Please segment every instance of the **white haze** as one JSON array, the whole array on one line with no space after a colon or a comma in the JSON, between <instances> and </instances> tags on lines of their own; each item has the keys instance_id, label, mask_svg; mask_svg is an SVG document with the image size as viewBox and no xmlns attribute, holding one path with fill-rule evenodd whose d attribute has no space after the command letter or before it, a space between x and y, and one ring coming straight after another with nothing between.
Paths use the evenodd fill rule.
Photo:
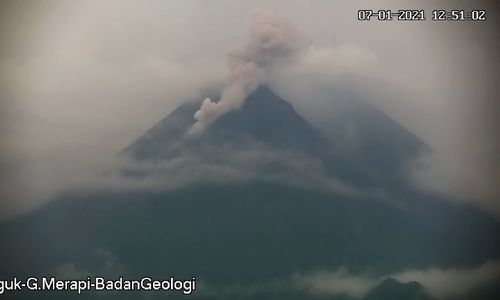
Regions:
<instances>
[{"instance_id":1,"label":"white haze","mask_svg":"<svg viewBox=\"0 0 500 300\"><path fill-rule=\"evenodd\" d=\"M343 268L332 271L324 270L305 273L295 273L287 278L259 283L244 285L216 286L206 282L201 282L199 293L207 296L223 298L240 298L275 292L291 292L300 291L327 299L330 297L346 295L358 299L362 299L383 281L388 278L395 279L401 283L418 282L427 293L440 300L463 298L475 290L495 283L500 277L500 261L489 261L479 266L467 267L436 268L408 270L392 274L375 275L368 272L356 273Z\"/></svg>"},{"instance_id":2,"label":"white haze","mask_svg":"<svg viewBox=\"0 0 500 300\"><path fill-rule=\"evenodd\" d=\"M40 2L3 1L0 14L0 43L1 133L0 171L1 217L7 217L28 212L39 207L67 188L96 184L96 175L116 165L115 154L184 101L200 99L202 89L221 85L224 91L218 103L206 100L195 117L201 130L222 114L242 105L245 95L262 82L268 83L314 124L332 115L326 109L333 98L354 93L367 100L409 129L432 147L433 151L415 161L409 175L417 187L427 192L446 196L449 200L468 201L496 214L500 211L498 198L499 150L495 108L497 66L494 62L498 47L492 22L471 24L424 22L358 22L355 11L362 8L425 8L428 12L439 5L432 2L368 1L166 1L94 1L75 2L51 0ZM443 2L439 7L466 7L463 2ZM230 69L226 69L228 53Z\"/></svg>"},{"instance_id":3,"label":"white haze","mask_svg":"<svg viewBox=\"0 0 500 300\"><path fill-rule=\"evenodd\" d=\"M417 282L421 284L427 292L438 299L452 299L463 296L477 288L496 282L500 276L500 261L489 261L479 266L464 268L431 268L423 270L409 270L394 274L388 274L384 276L371 276L368 274L355 274L342 269L332 272L324 271L301 275L294 275L294 285L300 288L303 288L314 294L327 295L335 295L344 294L352 296L356 298L361 298L382 281L387 278L393 278L403 283L413 282Z\"/></svg>"}]
</instances>

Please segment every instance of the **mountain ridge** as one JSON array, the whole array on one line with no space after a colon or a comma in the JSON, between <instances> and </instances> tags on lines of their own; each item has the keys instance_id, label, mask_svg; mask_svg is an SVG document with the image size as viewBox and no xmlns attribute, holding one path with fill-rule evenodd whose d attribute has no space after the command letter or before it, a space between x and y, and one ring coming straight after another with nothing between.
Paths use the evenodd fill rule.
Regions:
<instances>
[{"instance_id":1,"label":"mountain ridge","mask_svg":"<svg viewBox=\"0 0 500 300\"><path fill-rule=\"evenodd\" d=\"M180 187L160 189L116 190L112 188L86 192L72 191L59 197L41 209L14 221L0 224L0 240L7 242L0 249L1 275L31 275L57 271L63 266L98 266L90 270L98 275L103 262L95 253L107 253L132 277L146 274L160 278L173 275L191 277L194 273L201 281L222 285L249 285L283 279L295 273L346 268L355 273L370 271L376 277L403 271L433 267L476 266L488 260L500 257L499 236L500 224L480 211L457 203L423 195L390 182L384 186L398 202L380 201L366 194L356 197L348 197L338 193L306 188L303 180L293 186L265 181L259 173L250 180L235 183L224 177L220 184L195 181ZM216 149L224 154L241 151L254 144L265 144L263 153L272 148L280 156L286 156L287 151L297 151L318 159L330 172L321 176L355 177L350 182L358 189L366 181L378 187L380 183L370 178L393 175L384 159L391 159L393 152L384 153L386 143L408 138L409 149L419 142L398 130L399 126L368 106L359 113L345 116L355 125L359 138L373 135L358 153L336 153L340 142L360 146L350 136L345 127L339 126L337 138L323 140L323 132L312 126L295 111L292 106L269 90L258 89L247 100L240 110L231 111L214 122L203 135L186 143L183 138L195 122L194 115L200 103L191 102L181 105L122 152L136 161L153 161L153 168L162 166L156 161L189 157L194 159L190 166L196 172L202 172L201 159L211 159L212 166L219 166L220 161L213 157ZM380 284L369 296L370 300L409 299L427 299L418 283L404 284L390 280ZM247 299L325 299L314 295L293 295L278 293L270 297L240 297ZM169 173L159 173L164 183L187 171L184 164ZM240 156L230 157L229 164L237 169L247 152ZM374 146L382 154L359 160ZM298 170L306 175L312 171L304 166ZM410 153L404 153L397 163L402 163ZM388 133L382 139L377 136L380 131ZM395 151L406 151L406 146L399 149L396 144ZM271 168L262 168L263 173L269 173ZM263 113L262 107L272 108ZM284 121L276 125L276 118ZM254 160L245 164L253 166Z\"/></svg>"},{"instance_id":2,"label":"mountain ridge","mask_svg":"<svg viewBox=\"0 0 500 300\"><path fill-rule=\"evenodd\" d=\"M206 145L227 145L236 146L249 143L261 143L271 147L309 153L313 155L318 155L330 146L328 141L321 133L298 114L290 103L279 97L267 86L260 86L247 97L241 108L229 112L223 115L216 120L198 136L189 139L189 143L194 144L197 148ZM171 150L176 145L182 148L183 139L189 134L189 130L195 122L194 115L201 102L189 102L179 106L175 110L127 147L122 152L137 160L158 160L172 158Z\"/></svg>"}]
</instances>

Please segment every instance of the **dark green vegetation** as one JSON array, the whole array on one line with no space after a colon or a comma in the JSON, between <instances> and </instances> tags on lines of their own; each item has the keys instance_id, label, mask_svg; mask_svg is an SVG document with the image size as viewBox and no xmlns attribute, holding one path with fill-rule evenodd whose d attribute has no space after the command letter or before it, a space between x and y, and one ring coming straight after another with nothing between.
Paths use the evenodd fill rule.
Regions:
<instances>
[{"instance_id":1,"label":"dark green vegetation","mask_svg":"<svg viewBox=\"0 0 500 300\"><path fill-rule=\"evenodd\" d=\"M42 274L64 264L73 263L79 269L99 274L105 268L106 260L97 256L98 249L105 249L113 254L115 262L129 276L148 275L160 278L173 275L184 277L195 275L201 280L218 285L247 284L285 278L298 271L304 272L327 268L334 270L344 265L354 270L376 269L381 274L432 265L440 266L475 265L500 254L498 234L500 226L477 212L438 201L410 199L403 201L405 209L368 199L357 200L275 185L252 184L243 186L219 187L193 187L169 193L124 195L119 194L76 196L55 202L35 214L2 226L1 237L5 244L1 249L2 265L2 278L11 275Z\"/></svg>"},{"instance_id":2,"label":"dark green vegetation","mask_svg":"<svg viewBox=\"0 0 500 300\"><path fill-rule=\"evenodd\" d=\"M489 259L500 258L500 224L479 210L417 193L406 184L401 170L405 162L425 146L409 133L372 108L362 107L343 117L354 123L357 145L346 132L345 121L331 123L331 132L323 134L298 115L289 104L264 87L250 96L242 110L228 113L219 119L196 141L182 142L182 137L193 123L193 114L199 104L184 104L123 152L137 161L161 161L188 153L216 162L218 158L204 153L208 149L225 146L234 152L256 143L281 151L294 151L314 157L323 163L329 174L336 176L357 187L378 186L385 188L388 197L383 199L369 196L354 197L254 179L239 184L193 184L169 191L127 192L94 191L83 194L69 193L31 214L0 225L0 277L60 274L64 266L84 274L134 278L142 276L191 278L194 274L200 282L220 289L212 293L198 292L197 297L204 299L352 299L345 295L329 296L314 295L293 287L258 290L253 293L223 292L226 287L260 285L287 280L296 272L303 274L320 270L336 270L342 266L355 274L369 270L375 275L383 275L411 269L433 267L477 266ZM418 283L402 283L388 279L383 281L366 296L366 300L419 299L432 299ZM495 287L474 292L486 299L494 299L498 292ZM89 294L89 298L123 298L124 294ZM47 295L51 299L58 295L65 300L66 294Z\"/></svg>"}]
</instances>

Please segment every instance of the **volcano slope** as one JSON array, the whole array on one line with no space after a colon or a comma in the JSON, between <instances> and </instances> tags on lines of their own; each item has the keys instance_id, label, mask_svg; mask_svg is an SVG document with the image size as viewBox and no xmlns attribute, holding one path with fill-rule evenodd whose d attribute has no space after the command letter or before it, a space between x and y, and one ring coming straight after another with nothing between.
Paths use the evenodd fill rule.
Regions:
<instances>
[{"instance_id":1,"label":"volcano slope","mask_svg":"<svg viewBox=\"0 0 500 300\"><path fill-rule=\"evenodd\" d=\"M260 87L246 99L242 108L223 115L202 133L193 136L188 133L195 120L193 116L200 104L196 102L183 104L120 153L131 163L114 172L128 181L153 181L155 188L85 190L68 192L41 209L0 225L0 241L1 277L54 275L65 278L97 276L137 278L141 276L190 278L195 275L200 286L190 297L205 299L360 299L347 293L318 294L294 284L296 275L343 269L353 274L369 273L376 278L408 270L434 268L473 267L500 257L500 224L487 214L475 208L420 193L410 186L404 176L405 164L427 146L398 124L366 103L331 124L330 128L320 131L297 113L291 105L266 87ZM433 299L418 283L408 285L387 279L367 294L367 299L382 299L380 295L398 295L407 299ZM81 296L91 298L136 298L145 294L89 292ZM68 293L5 294L9 297L67 298ZM495 299L499 291L491 285L473 292ZM165 297L165 293L150 292L147 297ZM187 297L176 293L167 293L168 298ZM348 132L354 125L356 136Z\"/></svg>"}]
</instances>

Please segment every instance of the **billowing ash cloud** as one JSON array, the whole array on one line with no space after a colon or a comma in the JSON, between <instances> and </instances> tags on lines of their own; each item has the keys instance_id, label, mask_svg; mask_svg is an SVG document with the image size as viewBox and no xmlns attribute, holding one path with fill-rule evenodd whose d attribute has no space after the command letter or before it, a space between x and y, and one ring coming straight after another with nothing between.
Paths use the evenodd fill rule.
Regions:
<instances>
[{"instance_id":1,"label":"billowing ash cloud","mask_svg":"<svg viewBox=\"0 0 500 300\"><path fill-rule=\"evenodd\" d=\"M203 101L201 107L194 115L196 122L191 129L189 133L196 133L202 131L220 116L234 109L238 109L242 106L247 95L253 91L259 84L264 83L266 74L273 65L292 56L301 49L301 44L297 33L290 25L283 21L263 16L258 16L253 19L251 26L250 39L248 43L244 48L235 50L229 53L229 61L230 75L228 84L224 89L218 102L215 102L208 98Z\"/></svg>"}]
</instances>

